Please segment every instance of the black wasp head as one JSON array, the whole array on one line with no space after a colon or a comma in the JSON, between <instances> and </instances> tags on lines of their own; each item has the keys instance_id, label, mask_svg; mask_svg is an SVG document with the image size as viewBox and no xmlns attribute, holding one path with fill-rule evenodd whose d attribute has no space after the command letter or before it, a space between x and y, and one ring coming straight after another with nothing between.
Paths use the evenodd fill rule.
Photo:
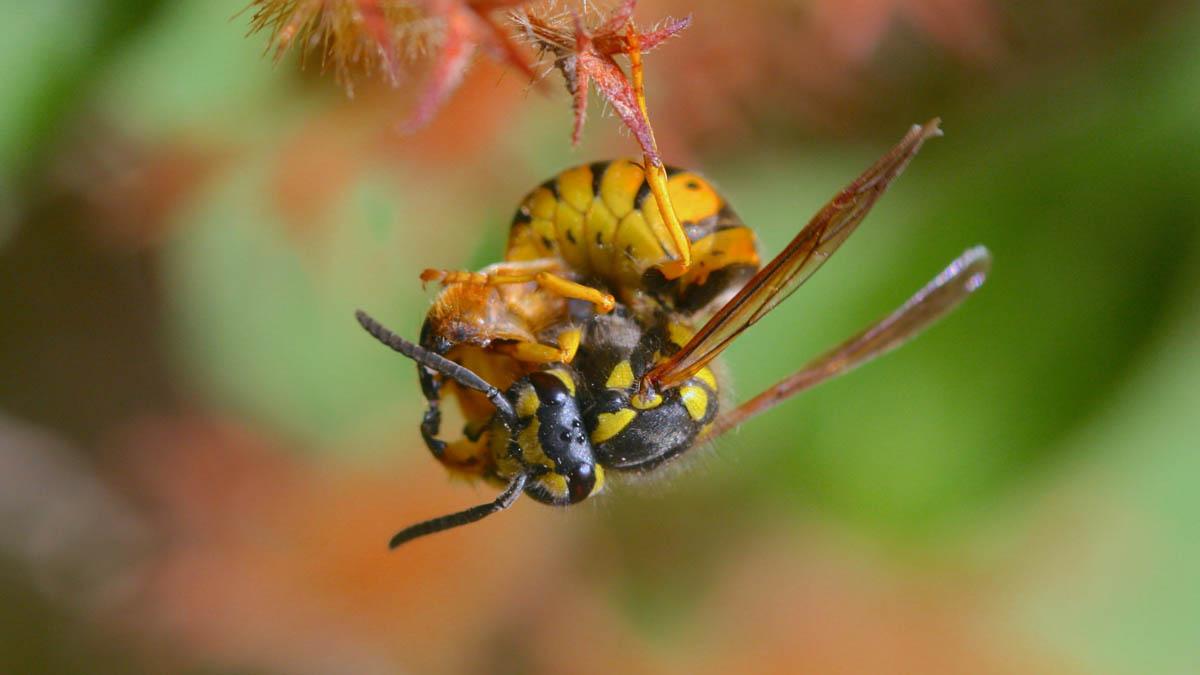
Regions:
<instances>
[{"instance_id":1,"label":"black wasp head","mask_svg":"<svg viewBox=\"0 0 1200 675\"><path fill-rule=\"evenodd\" d=\"M598 491L603 485L603 470L596 463L591 443L584 425L572 373L564 368L553 368L548 370L532 373L514 386L515 404L522 428L515 437L519 458L532 479L525 490L539 501L562 505L580 502Z\"/></svg>"}]
</instances>

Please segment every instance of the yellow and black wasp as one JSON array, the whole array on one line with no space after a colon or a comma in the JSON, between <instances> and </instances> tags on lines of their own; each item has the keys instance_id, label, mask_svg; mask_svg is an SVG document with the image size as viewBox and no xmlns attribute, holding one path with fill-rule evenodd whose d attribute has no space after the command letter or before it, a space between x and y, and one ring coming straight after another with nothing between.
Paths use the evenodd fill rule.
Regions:
<instances>
[{"instance_id":1,"label":"yellow and black wasp","mask_svg":"<svg viewBox=\"0 0 1200 675\"><path fill-rule=\"evenodd\" d=\"M677 263L670 226L664 223L642 166L626 159L580 166L564 171L527 194L513 218L504 261L475 272L426 269L420 278L445 286L431 306L421 331L420 345L463 366L502 389L549 364L571 364L581 343L583 327L596 315L612 312L620 298L620 315L638 317L630 326L648 327L659 313L671 313L671 335L679 335L686 322L727 298L760 268L755 236L704 177L689 171L668 168L665 189L672 196L692 265L676 278L668 280L666 267ZM418 368L423 390L429 404L421 425L424 440L437 459L457 473L488 476L494 461L484 432L495 412L487 398L431 368ZM439 438L442 400L447 397L457 400L466 422L464 438L447 444Z\"/></svg>"},{"instance_id":2,"label":"yellow and black wasp","mask_svg":"<svg viewBox=\"0 0 1200 675\"><path fill-rule=\"evenodd\" d=\"M743 332L799 287L847 238L927 138L939 134L937 120L912 129L899 144L826 204L777 257L759 269L754 235L698 175L676 171L678 189L712 194L705 208L694 208L681 191L673 200L693 251L682 271L668 244L673 236L643 207L640 218L627 219L640 204L631 163L596 165L569 170L528 196L515 218L505 263L485 274L429 272L423 277L448 283L442 294L461 292L460 285L489 290L476 304L457 306L474 330L454 332L427 320L420 345L403 340L361 311L358 320L378 340L416 361L431 406L422 429L433 453L450 468L504 484L505 490L492 502L410 526L392 538L392 547L421 536L472 522L509 507L522 492L543 503L565 505L580 502L603 489L606 471L647 472L790 397L895 348L952 309L983 283L991 263L984 247L969 249L900 308L752 399L725 413L719 410L719 382L708 365ZM437 385L452 384L460 394L467 420L466 439L454 445L436 439ZM619 213L592 215L593 206L618 199L630 208ZM501 337L497 328L514 319L528 331L519 338ZM713 302L720 305L694 333L691 321ZM705 246L705 240L723 232L733 246ZM521 300L540 310L526 316L512 310ZM430 313L443 321L440 295ZM542 347L546 358L521 360ZM487 411L469 401L467 395L486 402ZM506 299L497 289L522 289Z\"/></svg>"}]
</instances>

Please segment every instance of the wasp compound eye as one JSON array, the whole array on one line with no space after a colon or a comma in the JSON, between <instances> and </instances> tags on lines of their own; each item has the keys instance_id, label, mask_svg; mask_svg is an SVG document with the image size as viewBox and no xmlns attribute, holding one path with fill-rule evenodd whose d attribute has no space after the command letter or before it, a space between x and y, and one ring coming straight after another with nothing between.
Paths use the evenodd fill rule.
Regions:
<instances>
[{"instance_id":1,"label":"wasp compound eye","mask_svg":"<svg viewBox=\"0 0 1200 675\"><path fill-rule=\"evenodd\" d=\"M592 464L580 464L571 468L567 473L568 490L571 503L578 503L591 495L595 487L596 481L596 473Z\"/></svg>"},{"instance_id":2,"label":"wasp compound eye","mask_svg":"<svg viewBox=\"0 0 1200 675\"><path fill-rule=\"evenodd\" d=\"M542 404L553 407L558 407L564 405L572 398L573 392L567 385L565 381L556 375L546 372L538 372L530 375L529 380L533 386Z\"/></svg>"}]
</instances>

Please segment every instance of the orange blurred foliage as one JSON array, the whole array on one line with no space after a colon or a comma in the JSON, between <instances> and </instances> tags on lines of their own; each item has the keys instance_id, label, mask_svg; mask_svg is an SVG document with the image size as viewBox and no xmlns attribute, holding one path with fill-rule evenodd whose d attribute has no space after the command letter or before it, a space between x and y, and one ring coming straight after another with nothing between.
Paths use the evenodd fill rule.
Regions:
<instances>
[{"instance_id":1,"label":"orange blurred foliage","mask_svg":"<svg viewBox=\"0 0 1200 675\"><path fill-rule=\"evenodd\" d=\"M490 633L498 619L526 602L540 602L536 592L553 577L559 544L533 506L523 506L468 533L435 538L397 554L387 551L387 539L403 524L459 507L468 491L453 486L419 449L396 454L423 461L409 472L302 461L283 444L228 420L191 417L148 421L133 427L122 442L127 467L161 541L149 564L140 606L128 616L129 627L140 632L155 628L149 637L220 659L224 663L291 672L392 672L396 662L420 672L460 670L469 665L477 642Z\"/></svg>"},{"instance_id":2,"label":"orange blurred foliage","mask_svg":"<svg viewBox=\"0 0 1200 675\"><path fill-rule=\"evenodd\" d=\"M990 673L1070 672L1017 642L998 638L986 624L987 585L939 568L927 574L897 570L816 531L767 531L749 534L743 545L721 554L714 564L714 586L696 589L696 610L668 637L647 638L612 601L616 578L579 559L565 528L586 537L584 514L524 505L467 531L441 535L389 554L385 542L396 526L461 506L465 491L446 480L416 448L402 454L412 460L388 470L302 460L284 445L228 420L196 416L143 421L124 436L122 455L160 542L144 568L144 593L124 624L159 644L168 643L223 665L286 672L496 672L503 669L534 673L855 673L859 672Z\"/></svg>"}]
</instances>

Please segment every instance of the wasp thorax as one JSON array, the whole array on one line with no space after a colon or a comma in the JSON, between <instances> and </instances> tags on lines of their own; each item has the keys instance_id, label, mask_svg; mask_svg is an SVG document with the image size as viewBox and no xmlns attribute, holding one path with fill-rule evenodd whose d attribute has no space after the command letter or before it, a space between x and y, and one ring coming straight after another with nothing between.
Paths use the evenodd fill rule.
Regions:
<instances>
[{"instance_id":1,"label":"wasp thorax","mask_svg":"<svg viewBox=\"0 0 1200 675\"><path fill-rule=\"evenodd\" d=\"M572 373L561 367L531 374L514 384L509 394L518 416L518 428L512 439L509 451L530 478L526 488L528 494L542 502L559 505L577 503L599 491L603 483L603 470L596 463L592 447L584 426Z\"/></svg>"}]
</instances>

